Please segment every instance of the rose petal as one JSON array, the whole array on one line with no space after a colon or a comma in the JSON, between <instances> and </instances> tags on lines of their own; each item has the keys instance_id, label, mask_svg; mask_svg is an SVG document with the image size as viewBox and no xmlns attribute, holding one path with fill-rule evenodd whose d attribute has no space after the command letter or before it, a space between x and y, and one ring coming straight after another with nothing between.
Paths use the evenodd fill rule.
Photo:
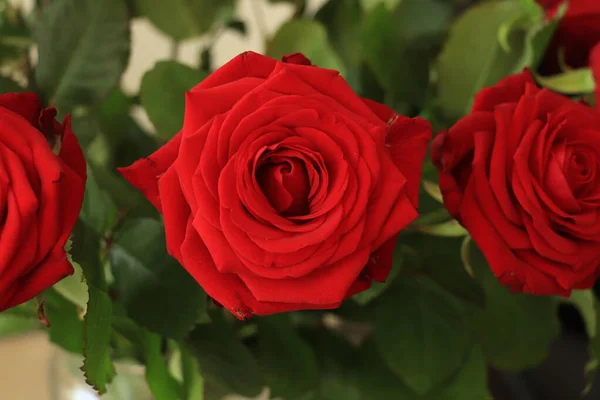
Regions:
<instances>
[{"instance_id":1,"label":"rose petal","mask_svg":"<svg viewBox=\"0 0 600 400\"><path fill-rule=\"evenodd\" d=\"M524 70L523 72L504 78L500 82L493 86L482 89L475 97L472 109L472 112L483 111L493 111L496 105L507 103L513 103L518 101L525 92L527 85L535 85L535 81L532 74L529 70Z\"/></svg>"},{"instance_id":2,"label":"rose petal","mask_svg":"<svg viewBox=\"0 0 600 400\"><path fill-rule=\"evenodd\" d=\"M0 106L14 112L25 119L33 126L37 126L38 118L41 111L41 105L38 96L33 93L25 92L27 93L10 93L0 94Z\"/></svg>"},{"instance_id":3,"label":"rose petal","mask_svg":"<svg viewBox=\"0 0 600 400\"><path fill-rule=\"evenodd\" d=\"M406 190L407 195L414 207L418 209L422 167L429 143L432 135L432 131L431 124L426 120L419 118L409 118L398 115L389 126L386 137L386 145L394 164L405 177L407 181Z\"/></svg>"},{"instance_id":4,"label":"rose petal","mask_svg":"<svg viewBox=\"0 0 600 400\"><path fill-rule=\"evenodd\" d=\"M341 260L334 264L318 270L309 275L298 278L274 280L244 275L240 276L257 300L269 302L292 303L300 303L310 299L311 303L319 305L325 305L342 302L350 287L366 264L368 260L369 250L362 250L345 259Z\"/></svg>"},{"instance_id":5,"label":"rose petal","mask_svg":"<svg viewBox=\"0 0 600 400\"><path fill-rule=\"evenodd\" d=\"M161 212L161 201L158 186L158 178L168 170L171 166L177 157L182 136L180 132L177 135L154 153L148 157L137 160L135 163L128 167L117 169L123 176L127 180L134 186L143 193L146 198Z\"/></svg>"}]
</instances>

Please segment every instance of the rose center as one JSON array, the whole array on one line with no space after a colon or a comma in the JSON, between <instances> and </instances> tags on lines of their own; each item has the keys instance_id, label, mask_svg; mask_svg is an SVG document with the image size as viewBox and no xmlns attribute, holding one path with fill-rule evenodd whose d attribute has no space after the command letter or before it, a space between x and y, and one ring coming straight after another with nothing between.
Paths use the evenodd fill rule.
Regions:
<instances>
[{"instance_id":1,"label":"rose center","mask_svg":"<svg viewBox=\"0 0 600 400\"><path fill-rule=\"evenodd\" d=\"M279 214L286 217L304 215L309 212L309 199L310 185L307 170L303 161L294 157L287 157L271 154L263 159L256 173L257 182L271 205Z\"/></svg>"},{"instance_id":2,"label":"rose center","mask_svg":"<svg viewBox=\"0 0 600 400\"><path fill-rule=\"evenodd\" d=\"M594 181L596 176L596 164L594 155L590 151L577 149L571 153L568 161L566 174L569 184L574 192L577 192L584 188L589 183Z\"/></svg>"}]
</instances>

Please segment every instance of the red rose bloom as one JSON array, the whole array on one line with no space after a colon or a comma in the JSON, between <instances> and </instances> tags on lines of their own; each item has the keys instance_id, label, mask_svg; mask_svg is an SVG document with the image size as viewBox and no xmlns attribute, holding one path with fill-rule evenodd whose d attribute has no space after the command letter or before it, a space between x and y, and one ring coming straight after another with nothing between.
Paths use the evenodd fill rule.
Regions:
<instances>
[{"instance_id":1,"label":"red rose bloom","mask_svg":"<svg viewBox=\"0 0 600 400\"><path fill-rule=\"evenodd\" d=\"M2 231L0 237L0 311L20 304L31 299L66 276L73 273L73 269L66 256L64 248L78 217L82 204L86 178L86 164L76 138L71 129L69 116L62 124L55 121L56 111L52 109L42 110L37 96L30 93L20 94L11 93L0 95L0 208L2 212Z\"/></svg>"},{"instance_id":2,"label":"red rose bloom","mask_svg":"<svg viewBox=\"0 0 600 400\"><path fill-rule=\"evenodd\" d=\"M435 139L432 148L432 157L439 171L440 184L446 208L469 232L485 256L493 272L501 282L512 290L541 295L557 294L568 296L573 288L591 288L599 270L600 250L600 112L547 90L537 88L530 71L503 79L494 87L484 89L476 97L472 113Z\"/></svg>"},{"instance_id":3,"label":"red rose bloom","mask_svg":"<svg viewBox=\"0 0 600 400\"><path fill-rule=\"evenodd\" d=\"M563 51L565 64L572 68L579 68L589 66L589 56L593 47L600 43L600 0L569 0L567 12L561 21L547 52L547 56L541 68L543 73L550 74L560 73L559 54ZM565 0L536 0L546 10L548 17L552 17Z\"/></svg>"},{"instance_id":4,"label":"red rose bloom","mask_svg":"<svg viewBox=\"0 0 600 400\"><path fill-rule=\"evenodd\" d=\"M154 154L120 171L163 213L169 251L214 299L240 318L301 309L325 309L338 307L343 299L369 287L372 279L382 281L389 274L396 234L416 217L421 169L431 131L427 121L399 116L385 106L359 98L336 72L312 66L306 58L297 54L286 58L284 63L248 51L236 57L187 93L184 125L180 133Z\"/></svg>"}]
</instances>

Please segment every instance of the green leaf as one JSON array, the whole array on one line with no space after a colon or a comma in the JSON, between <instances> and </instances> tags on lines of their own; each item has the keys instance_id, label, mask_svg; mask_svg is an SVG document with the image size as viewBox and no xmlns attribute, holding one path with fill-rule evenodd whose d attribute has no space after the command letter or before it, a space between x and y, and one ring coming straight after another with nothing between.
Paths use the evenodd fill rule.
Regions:
<instances>
[{"instance_id":1,"label":"green leaf","mask_svg":"<svg viewBox=\"0 0 600 400\"><path fill-rule=\"evenodd\" d=\"M319 376L317 359L310 346L301 338L292 324L288 314L281 314L258 319L258 337L257 356L265 372L267 383L271 390L272 395L290 400L301 399L310 394L318 387Z\"/></svg>"},{"instance_id":2,"label":"green leaf","mask_svg":"<svg viewBox=\"0 0 600 400\"><path fill-rule=\"evenodd\" d=\"M233 0L172 0L167 2L160 0L134 0L140 14L146 17L161 31L176 41L180 41L192 37L201 35L209 31L214 24L227 22L232 19L235 4Z\"/></svg>"},{"instance_id":3,"label":"green leaf","mask_svg":"<svg viewBox=\"0 0 600 400\"><path fill-rule=\"evenodd\" d=\"M13 307L8 309L1 312L0 315L10 315L19 317L27 319L33 319L39 322L39 306L36 304L38 299L34 299L29 301Z\"/></svg>"},{"instance_id":4,"label":"green leaf","mask_svg":"<svg viewBox=\"0 0 600 400\"><path fill-rule=\"evenodd\" d=\"M462 227L458 221L454 220L450 220L438 224L432 225L428 225L416 224L415 227L420 232L430 235L444 237L463 237L468 235L468 232Z\"/></svg>"},{"instance_id":5,"label":"green leaf","mask_svg":"<svg viewBox=\"0 0 600 400\"><path fill-rule=\"evenodd\" d=\"M393 108L397 102L401 102L419 106L423 104L429 83L431 63L451 17L451 9L448 4L435 0L402 0L392 11L381 4L370 11L365 20L361 30L361 40L363 57L381 85L389 92L392 100L388 101Z\"/></svg>"},{"instance_id":6,"label":"green leaf","mask_svg":"<svg viewBox=\"0 0 600 400\"><path fill-rule=\"evenodd\" d=\"M71 117L72 128L84 153L88 162L97 162L106 159L106 154L91 154L90 148L92 147L92 143L96 140L98 136L102 134L96 114L90 109L86 107L77 107L72 112Z\"/></svg>"},{"instance_id":7,"label":"green leaf","mask_svg":"<svg viewBox=\"0 0 600 400\"><path fill-rule=\"evenodd\" d=\"M51 103L58 107L64 115L79 104L94 104L107 94L118 82L127 65L130 43L128 13L125 4L122 0L54 0L44 6L40 17L36 22L34 36L38 44L39 62L36 71L36 79L39 87Z\"/></svg>"},{"instance_id":8,"label":"green leaf","mask_svg":"<svg viewBox=\"0 0 600 400\"><path fill-rule=\"evenodd\" d=\"M393 291L388 291L376 308L376 323L375 342L388 366L413 390L419 394L425 394L453 374L467 355L471 343L468 321L468 312L464 304L432 282L422 278L405 278L396 282Z\"/></svg>"},{"instance_id":9,"label":"green leaf","mask_svg":"<svg viewBox=\"0 0 600 400\"><path fill-rule=\"evenodd\" d=\"M437 183L427 180L423 180L423 186L426 193L434 199L440 203L443 203L443 196L440 189L439 185Z\"/></svg>"},{"instance_id":10,"label":"green leaf","mask_svg":"<svg viewBox=\"0 0 600 400\"><path fill-rule=\"evenodd\" d=\"M447 211L442 205L443 203L443 198L434 198L434 196L438 196L436 190L433 186L438 186L438 171L437 169L430 160L426 159L426 160L423 166L422 177L422 181L425 183L420 187L419 210L420 215L419 219L423 219L425 214L432 214L435 212L445 216L440 219L436 219L436 221L442 221L451 218L450 214Z\"/></svg>"},{"instance_id":11,"label":"green leaf","mask_svg":"<svg viewBox=\"0 0 600 400\"><path fill-rule=\"evenodd\" d=\"M112 311L112 302L107 292L108 287L104 274L104 266L101 262L100 255L100 245L102 238L96 231L89 228L82 221L76 225L73 235L72 257L82 267L83 275L88 287L89 298L84 319L84 341L83 350L84 360L82 368L87 383L97 390L100 395L107 391L107 384L111 382L115 374L115 370L110 357L110 342Z\"/></svg>"},{"instance_id":12,"label":"green leaf","mask_svg":"<svg viewBox=\"0 0 600 400\"><path fill-rule=\"evenodd\" d=\"M565 303L570 304L577 308L585 324L586 330L589 340L589 344L588 348L589 354L589 359L585 368L585 372L587 384L581 396L587 396L592 388L596 379L600 356L600 343L598 331L598 325L600 321L598 302L593 290L574 290L568 299L560 298L558 300Z\"/></svg>"},{"instance_id":13,"label":"green leaf","mask_svg":"<svg viewBox=\"0 0 600 400\"><path fill-rule=\"evenodd\" d=\"M71 259L69 260L74 269L74 273L58 282L53 287L58 293L81 309L85 309L89 300L88 289L83 276L83 272L80 265ZM66 249L68 257L71 258L70 253L71 241L69 241Z\"/></svg>"},{"instance_id":14,"label":"green leaf","mask_svg":"<svg viewBox=\"0 0 600 400\"><path fill-rule=\"evenodd\" d=\"M585 368L585 372L587 383L586 387L583 392L584 396L590 392L598 374L598 367L600 364L600 335L597 329L600 323L600 305L597 299L594 298L594 305L593 310L595 314L596 320L595 326L596 328L595 334L590 336L590 342L588 347L590 358ZM584 315L587 315L585 324L589 324L588 320L590 311L586 311ZM592 331L588 325L588 332Z\"/></svg>"},{"instance_id":15,"label":"green leaf","mask_svg":"<svg viewBox=\"0 0 600 400\"><path fill-rule=\"evenodd\" d=\"M107 193L100 188L92 170L88 167L87 176L86 189L80 217L84 224L98 234L103 235L110 231L116 220L117 214L117 209Z\"/></svg>"},{"instance_id":16,"label":"green leaf","mask_svg":"<svg viewBox=\"0 0 600 400\"><path fill-rule=\"evenodd\" d=\"M544 10L533 0L522 0L526 2L525 9L529 10L530 17L537 20L533 25L526 26L525 43L521 60L513 72L517 73L527 66L532 70L536 70L539 65L542 61L548 46L558 25L566 10L565 5L561 6L551 20L546 19ZM531 3L535 3L532 7Z\"/></svg>"},{"instance_id":17,"label":"green leaf","mask_svg":"<svg viewBox=\"0 0 600 400\"><path fill-rule=\"evenodd\" d=\"M119 211L125 213L130 217L158 217L158 212L150 202L136 189L114 171L99 167L94 165L90 165L96 180L102 190L109 194L110 198L116 205Z\"/></svg>"},{"instance_id":18,"label":"green leaf","mask_svg":"<svg viewBox=\"0 0 600 400\"><path fill-rule=\"evenodd\" d=\"M457 119L468 113L474 96L480 89L494 84L514 71L521 62L524 44L522 38L510 37L510 52L505 51L498 39L498 32L503 24L521 16L524 12L520 4L511 0L484 2L469 9L455 22L451 29L450 34L437 63L439 106L447 117Z\"/></svg>"},{"instance_id":19,"label":"green leaf","mask_svg":"<svg viewBox=\"0 0 600 400\"><path fill-rule=\"evenodd\" d=\"M427 400L441 400L472 399L491 400L492 398L488 391L487 384L487 366L480 347L477 345L472 348L458 373L453 376L451 381L436 388L432 393L427 396Z\"/></svg>"},{"instance_id":20,"label":"green leaf","mask_svg":"<svg viewBox=\"0 0 600 400\"><path fill-rule=\"evenodd\" d=\"M163 350L163 338L156 334L150 332L136 324L134 321L124 316L125 312L117 302L115 306L114 316L112 320L113 330L113 337L118 335L135 347L135 351L131 355L132 358L139 359L146 366L145 371L146 385L150 390L154 399L161 400L182 399L181 385L179 383L166 362L166 357ZM178 349L174 343L173 349L179 354ZM183 400L189 400L184 397Z\"/></svg>"},{"instance_id":21,"label":"green leaf","mask_svg":"<svg viewBox=\"0 0 600 400\"><path fill-rule=\"evenodd\" d=\"M168 255L165 245L164 227L158 221L150 219L138 219L125 222L115 237L110 249L109 258L115 280L114 285L130 317L143 326L152 331L177 340L183 338L194 326L197 321L206 318L206 295L202 289L183 267Z\"/></svg>"},{"instance_id":22,"label":"green leaf","mask_svg":"<svg viewBox=\"0 0 600 400\"><path fill-rule=\"evenodd\" d=\"M270 42L267 47L267 55L273 58L278 59L285 55L298 52L302 53L311 60L312 63L322 68L326 68L336 70L345 76L345 69L342 62L330 44L325 27L317 21L294 19L283 24L276 33Z\"/></svg>"},{"instance_id":23,"label":"green leaf","mask_svg":"<svg viewBox=\"0 0 600 400\"><path fill-rule=\"evenodd\" d=\"M574 306L575 306L580 313L585 323L587 333L589 338L594 338L597 334L597 321L598 317L596 312L595 305L596 301L594 293L592 290L574 290L568 299L558 299Z\"/></svg>"},{"instance_id":24,"label":"green leaf","mask_svg":"<svg viewBox=\"0 0 600 400\"><path fill-rule=\"evenodd\" d=\"M198 325L195 330L191 333L186 341L188 349L198 362L202 375L216 385L233 393L249 397L258 396L265 384L265 379L258 364L246 346L241 343L231 325L225 321L221 315L214 315L212 324Z\"/></svg>"},{"instance_id":25,"label":"green leaf","mask_svg":"<svg viewBox=\"0 0 600 400\"><path fill-rule=\"evenodd\" d=\"M116 373L110 357L110 343L112 304L110 299L106 292L102 291L94 286L89 286L89 299L88 308L84 320L84 345L83 349L84 361L82 368L87 383L101 394L105 393L107 389L107 385L114 377Z\"/></svg>"},{"instance_id":26,"label":"green leaf","mask_svg":"<svg viewBox=\"0 0 600 400\"><path fill-rule=\"evenodd\" d=\"M12 92L15 92L20 93L24 91L18 84L8 77L2 76L0 76L0 94Z\"/></svg>"},{"instance_id":27,"label":"green leaf","mask_svg":"<svg viewBox=\"0 0 600 400\"><path fill-rule=\"evenodd\" d=\"M171 375L163 358L161 350L162 344L162 338L158 335L147 332L145 332L142 339L144 344L144 354L146 366L146 378L154 399L159 400L172 400L181 398L181 389L178 383Z\"/></svg>"},{"instance_id":28,"label":"green leaf","mask_svg":"<svg viewBox=\"0 0 600 400\"><path fill-rule=\"evenodd\" d=\"M466 358L462 363L458 371L450 378L423 396L418 395L413 391L397 376L387 367L372 342L367 342L361 347L356 379L365 400L387 400L391 399L414 400L429 400L486 399L490 398L487 388L487 370L480 347L476 346L470 349Z\"/></svg>"},{"instance_id":29,"label":"green leaf","mask_svg":"<svg viewBox=\"0 0 600 400\"><path fill-rule=\"evenodd\" d=\"M28 49L33 43L30 37L30 33L21 9L14 6L5 0L0 0L0 61L12 61L22 57Z\"/></svg>"},{"instance_id":30,"label":"green leaf","mask_svg":"<svg viewBox=\"0 0 600 400\"><path fill-rule=\"evenodd\" d=\"M121 129L129 123L131 119L130 112L134 104L134 100L133 97L127 95L119 88L115 88L101 104L100 107L101 121L104 128L109 131L115 131L111 134L116 136Z\"/></svg>"},{"instance_id":31,"label":"green leaf","mask_svg":"<svg viewBox=\"0 0 600 400\"><path fill-rule=\"evenodd\" d=\"M346 79L353 88L357 89L359 76L359 67L362 60L360 37L360 29L357 29L363 21L364 13L359 0L340 0L336 1L328 1L316 14L314 18L321 23L325 27L332 46L339 55L347 69L347 74Z\"/></svg>"},{"instance_id":32,"label":"green leaf","mask_svg":"<svg viewBox=\"0 0 600 400\"><path fill-rule=\"evenodd\" d=\"M552 342L560 333L560 326L557 314L558 302L555 298L512 293L498 282L478 248L471 242L468 262L477 277L483 284L486 294L486 306L484 310L478 310L474 317L475 328L479 335L487 362L500 369L509 370L519 370L537 365L546 358L549 347Z\"/></svg>"},{"instance_id":33,"label":"green leaf","mask_svg":"<svg viewBox=\"0 0 600 400\"><path fill-rule=\"evenodd\" d=\"M206 77L206 73L172 61L161 61L156 64L153 69L147 72L142 79L140 93L141 103L155 127L159 136L166 140L170 139L182 128L185 105L185 92L192 88Z\"/></svg>"},{"instance_id":34,"label":"green leaf","mask_svg":"<svg viewBox=\"0 0 600 400\"><path fill-rule=\"evenodd\" d=\"M363 400L357 383L356 374L356 350L346 341L341 337L334 334L328 331L312 331L304 333L303 337L311 344L318 359L319 367L320 383L318 392L313 399L318 400Z\"/></svg>"},{"instance_id":35,"label":"green leaf","mask_svg":"<svg viewBox=\"0 0 600 400\"><path fill-rule=\"evenodd\" d=\"M368 11L382 4L388 9L392 9L398 5L402 0L360 0L360 3L363 8L367 11ZM329 0L332 1L336 1L334 0Z\"/></svg>"},{"instance_id":36,"label":"green leaf","mask_svg":"<svg viewBox=\"0 0 600 400\"><path fill-rule=\"evenodd\" d=\"M587 68L569 70L559 75L547 76L536 75L537 82L542 86L554 91L570 95L588 93L593 93L595 89L596 85L591 69Z\"/></svg>"},{"instance_id":37,"label":"green leaf","mask_svg":"<svg viewBox=\"0 0 600 400\"><path fill-rule=\"evenodd\" d=\"M33 318L25 318L20 316L14 315L7 313L0 313L0 339L11 336L16 335L22 334L29 331L34 330L39 328L40 324L38 320Z\"/></svg>"},{"instance_id":38,"label":"green leaf","mask_svg":"<svg viewBox=\"0 0 600 400\"><path fill-rule=\"evenodd\" d=\"M181 362L181 366L183 378L183 382L184 400L203 400L204 396L204 380L200 372L199 364L196 359L194 359L184 346L180 346Z\"/></svg>"},{"instance_id":39,"label":"green leaf","mask_svg":"<svg viewBox=\"0 0 600 400\"><path fill-rule=\"evenodd\" d=\"M419 233L401 235L401 242L414 251L414 255L405 262L404 272L408 275L417 275L427 277L435 282L448 293L461 300L476 307L483 308L486 300L482 285L469 274L464 268L461 256L461 248L464 238L452 238L426 235Z\"/></svg>"},{"instance_id":40,"label":"green leaf","mask_svg":"<svg viewBox=\"0 0 600 400\"><path fill-rule=\"evenodd\" d=\"M30 301L0 312L0 338L13 335L21 334L30 330L42 327L38 315L38 307L35 300Z\"/></svg>"},{"instance_id":41,"label":"green leaf","mask_svg":"<svg viewBox=\"0 0 600 400\"><path fill-rule=\"evenodd\" d=\"M361 346L358 357L357 368L355 372L356 385L361 391L361 399L370 400L382 400L397 399L416 400L423 397L418 395L399 378L388 366L374 342L371 339Z\"/></svg>"},{"instance_id":42,"label":"green leaf","mask_svg":"<svg viewBox=\"0 0 600 400\"><path fill-rule=\"evenodd\" d=\"M80 317L80 311L77 306L66 299L53 290L47 290L44 295L44 311L50 323L49 332L49 337L51 342L72 353L81 353L84 345L84 328L83 321Z\"/></svg>"},{"instance_id":43,"label":"green leaf","mask_svg":"<svg viewBox=\"0 0 600 400\"><path fill-rule=\"evenodd\" d=\"M156 137L152 137L141 128L131 115L132 109L134 105L134 101L133 97L127 95L117 88L111 92L109 96L102 102L99 108L98 118L101 129L107 138L112 152L112 161L117 167L130 165L139 158L145 157L158 149Z\"/></svg>"}]
</instances>

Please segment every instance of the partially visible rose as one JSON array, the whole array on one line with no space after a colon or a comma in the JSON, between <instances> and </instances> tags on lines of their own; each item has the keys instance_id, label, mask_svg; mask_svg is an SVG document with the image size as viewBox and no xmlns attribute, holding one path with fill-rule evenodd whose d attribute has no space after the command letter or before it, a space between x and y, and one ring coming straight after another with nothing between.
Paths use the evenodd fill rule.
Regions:
<instances>
[{"instance_id":1,"label":"partially visible rose","mask_svg":"<svg viewBox=\"0 0 600 400\"><path fill-rule=\"evenodd\" d=\"M187 93L184 125L180 133L155 153L120 172L163 213L168 250L200 284L210 296L240 318L301 309L326 309L338 307L345 298L368 288L372 280L383 281L390 272L397 233L416 218L421 169L431 132L430 124L423 119L399 116L386 106L359 98L337 72L316 67L300 53L287 56L281 62L248 51L236 57Z\"/></svg>"},{"instance_id":2,"label":"partially visible rose","mask_svg":"<svg viewBox=\"0 0 600 400\"><path fill-rule=\"evenodd\" d=\"M600 42L600 0L569 0L567 12L562 19L547 52L545 59L541 67L542 74L555 74L561 72L561 57L568 68L581 68L589 65L589 58L592 48ZM548 17L553 17L561 5L566 2L563 0L536 0L545 9Z\"/></svg>"},{"instance_id":3,"label":"partially visible rose","mask_svg":"<svg viewBox=\"0 0 600 400\"><path fill-rule=\"evenodd\" d=\"M55 120L56 113L55 109L42 109L38 97L31 93L20 94L9 93L0 95L0 211L2 215L2 225L0 232L0 311L20 304L31 299L63 278L73 273L64 248L81 209L86 178L86 164L76 138L72 131L69 116L61 124Z\"/></svg>"},{"instance_id":4,"label":"partially visible rose","mask_svg":"<svg viewBox=\"0 0 600 400\"><path fill-rule=\"evenodd\" d=\"M435 139L432 148L432 158L439 171L439 181L446 208L468 231L485 256L493 272L500 282L513 290L539 295L569 295L573 289L591 288L600 270L600 112L548 90L537 88L530 71L506 78L493 87L483 89L477 96L471 113Z\"/></svg>"}]
</instances>

